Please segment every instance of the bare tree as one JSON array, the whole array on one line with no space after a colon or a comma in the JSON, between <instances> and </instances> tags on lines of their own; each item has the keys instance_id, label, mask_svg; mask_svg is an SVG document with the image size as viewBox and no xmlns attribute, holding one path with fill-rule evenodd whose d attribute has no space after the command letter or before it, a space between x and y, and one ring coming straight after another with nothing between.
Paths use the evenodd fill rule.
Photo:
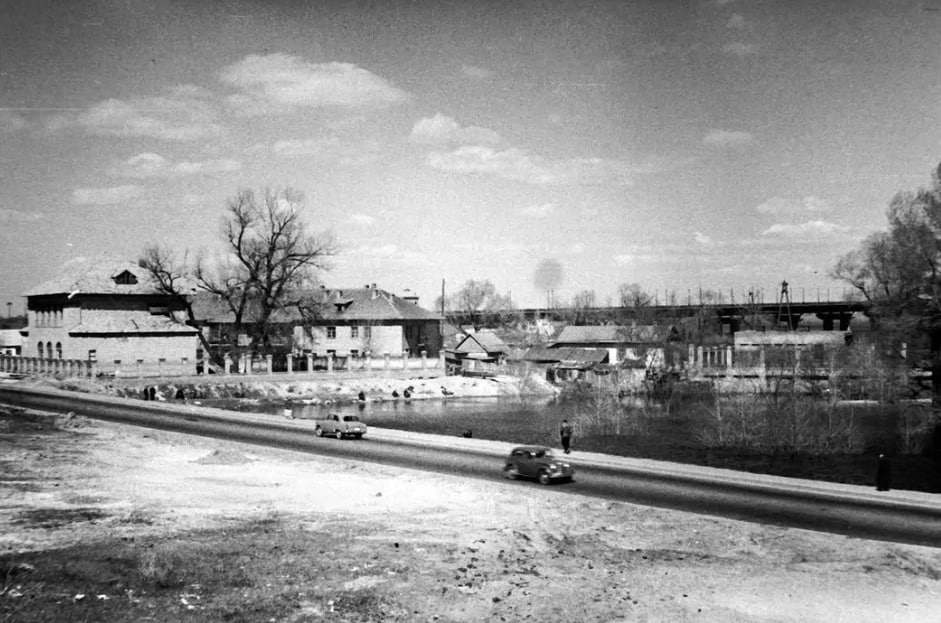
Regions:
<instances>
[{"instance_id":1,"label":"bare tree","mask_svg":"<svg viewBox=\"0 0 941 623\"><path fill-rule=\"evenodd\" d=\"M248 334L255 351L270 352L273 341L279 341L278 324L286 321L289 326L299 317L303 324L311 324L319 317L322 301L312 290L319 272L328 268L327 260L337 253L334 238L328 234L310 234L301 216L303 204L302 194L289 188L280 191L266 190L261 200L251 190L243 190L228 201L222 223L224 254L211 264L203 257L198 258L191 269L185 256L180 261L169 252L156 246L147 249L141 265L149 269L167 293L181 295L183 283L193 280L199 289L216 295L234 315L231 348L236 348L238 335ZM192 308L187 306L190 321L195 323Z\"/></svg>"},{"instance_id":2,"label":"bare tree","mask_svg":"<svg viewBox=\"0 0 941 623\"><path fill-rule=\"evenodd\" d=\"M288 188L280 191L266 190L260 201L252 190L243 190L228 201L222 225L225 253L224 257L211 267L202 258L196 264L195 275L201 289L219 296L234 315L234 335L245 332L250 335L253 348L262 352L270 350L275 325L279 315L290 309L296 310L304 317L317 314L318 300L308 294L317 281L318 272L328 268L327 259L336 254L335 240L328 234L309 234L301 217L303 198L301 192Z\"/></svg>"},{"instance_id":3,"label":"bare tree","mask_svg":"<svg viewBox=\"0 0 941 623\"><path fill-rule=\"evenodd\" d=\"M145 249L143 255L139 261L139 265L149 271L156 281L162 293L172 296L185 308L189 325L199 328L192 306L192 296L197 291L192 277L189 271L186 253L181 259L176 258L173 252L158 245L151 245ZM215 359L209 343L201 329L198 334L204 353L220 366L222 362Z\"/></svg>"},{"instance_id":4,"label":"bare tree","mask_svg":"<svg viewBox=\"0 0 941 623\"><path fill-rule=\"evenodd\" d=\"M637 283L624 283L619 286L618 291L619 304L631 318L641 324L649 324L653 319L653 310L651 309L655 303L655 297L646 291Z\"/></svg>"},{"instance_id":5,"label":"bare tree","mask_svg":"<svg viewBox=\"0 0 941 623\"><path fill-rule=\"evenodd\" d=\"M574 296L569 306L568 320L571 324L578 325L586 324L589 320L591 310L595 307L595 302L596 296L594 291L585 289L581 291Z\"/></svg>"},{"instance_id":6,"label":"bare tree","mask_svg":"<svg viewBox=\"0 0 941 623\"><path fill-rule=\"evenodd\" d=\"M489 280L481 281L469 280L456 292L444 301L445 315L468 317L476 330L488 324L499 322L501 318L511 313L514 309L514 305L509 294L500 294ZM435 306L441 307L440 296Z\"/></svg>"}]
</instances>

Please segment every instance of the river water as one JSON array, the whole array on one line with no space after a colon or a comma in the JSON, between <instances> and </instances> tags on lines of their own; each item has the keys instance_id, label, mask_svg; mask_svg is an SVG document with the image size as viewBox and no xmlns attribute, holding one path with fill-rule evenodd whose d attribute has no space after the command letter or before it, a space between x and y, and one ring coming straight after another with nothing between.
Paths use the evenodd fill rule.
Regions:
<instances>
[{"instance_id":1,"label":"river water","mask_svg":"<svg viewBox=\"0 0 941 623\"><path fill-rule=\"evenodd\" d=\"M718 414L725 418L727 435L735 435L737 424L729 427L727 422L749 411L750 426L766 427L771 419L788 416L790 407L771 413L765 398L731 398L718 401L709 397L669 403L640 399L624 400L604 417L583 400L499 398L395 400L319 405L260 403L253 401L204 401L204 405L280 416L287 407L297 419L318 419L329 413L354 414L371 426L457 437L469 433L475 438L559 447L558 425L565 418L575 423L574 451L593 451L625 456L683 462L726 468L868 485L872 479L874 460L881 451L892 457L901 488L941 492L941 459L900 448L900 418L906 417L904 408L891 405L843 405L826 415L821 403L803 401L798 408L813 412L813 424L807 424L810 438L818 438L825 432L823 420L831 416L843 423L853 422L854 447L834 451L803 448L795 450L715 444ZM778 428L777 435L788 435L787 426Z\"/></svg>"}]
</instances>

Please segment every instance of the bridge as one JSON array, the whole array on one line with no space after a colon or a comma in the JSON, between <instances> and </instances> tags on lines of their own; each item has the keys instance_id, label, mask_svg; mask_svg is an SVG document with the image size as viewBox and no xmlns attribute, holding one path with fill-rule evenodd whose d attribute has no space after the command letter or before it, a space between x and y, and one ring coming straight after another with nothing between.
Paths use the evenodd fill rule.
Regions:
<instances>
[{"instance_id":1,"label":"bridge","mask_svg":"<svg viewBox=\"0 0 941 623\"><path fill-rule=\"evenodd\" d=\"M531 322L538 320L571 321L574 317L581 324L599 324L612 321L618 322L629 321L641 315L656 322L664 322L704 315L716 318L734 333L750 318L760 317L773 318L778 325L796 330L803 316L814 315L822 321L824 330L848 330L853 313L868 313L869 304L862 301L842 301L790 302L786 300L770 303L728 303L672 305L652 305L639 308L629 307L600 307L580 308L566 307L544 308L523 308L503 315L519 316ZM447 317L461 324L470 324L484 316L491 318L495 315L467 312L449 312Z\"/></svg>"}]
</instances>

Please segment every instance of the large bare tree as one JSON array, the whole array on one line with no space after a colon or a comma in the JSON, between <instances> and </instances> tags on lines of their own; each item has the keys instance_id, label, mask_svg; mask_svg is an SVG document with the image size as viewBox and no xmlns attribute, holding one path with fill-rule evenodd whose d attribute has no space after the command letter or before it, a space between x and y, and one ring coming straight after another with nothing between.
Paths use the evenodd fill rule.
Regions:
<instances>
[{"instance_id":1,"label":"large bare tree","mask_svg":"<svg viewBox=\"0 0 941 623\"><path fill-rule=\"evenodd\" d=\"M458 317L470 318L475 330L484 326L500 322L502 318L511 313L514 308L511 296L507 294L500 294L494 285L489 281L468 280L452 295L446 298L444 302L445 315L455 324ZM439 308L442 302L440 296L436 303Z\"/></svg>"},{"instance_id":2,"label":"large bare tree","mask_svg":"<svg viewBox=\"0 0 941 623\"><path fill-rule=\"evenodd\" d=\"M244 334L250 337L252 350L269 353L280 321L297 312L306 325L319 315L320 301L312 292L321 271L329 268L328 260L338 252L334 238L326 233L310 233L303 219L303 196L298 191L288 188L280 190L266 189L260 196L250 190L243 190L228 200L222 222L223 253L211 261L201 255L191 268L185 258L180 262L168 251L156 246L147 249L142 264L152 272L167 293L182 295L184 284L194 283L200 290L214 294L233 315L230 349L236 349L238 336ZM196 322L189 307L191 321Z\"/></svg>"},{"instance_id":3,"label":"large bare tree","mask_svg":"<svg viewBox=\"0 0 941 623\"><path fill-rule=\"evenodd\" d=\"M201 257L196 265L195 276L200 288L216 295L227 305L234 317L234 334L245 333L250 336L253 350L264 352L269 351L278 315L289 310L298 310L302 316L317 313L317 301L309 295L311 290L317 283L319 272L328 268L328 260L338 252L333 237L326 233L310 233L302 219L303 195L298 191L289 188L278 191L266 189L260 197L250 190L243 190L228 201L222 225L225 251L221 258L211 264Z\"/></svg>"}]
</instances>

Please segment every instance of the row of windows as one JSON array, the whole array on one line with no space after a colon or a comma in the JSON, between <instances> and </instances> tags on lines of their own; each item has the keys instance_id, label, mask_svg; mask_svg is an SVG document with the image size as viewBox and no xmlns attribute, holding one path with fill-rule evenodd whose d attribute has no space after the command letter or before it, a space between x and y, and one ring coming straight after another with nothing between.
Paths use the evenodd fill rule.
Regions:
<instances>
[{"instance_id":1,"label":"row of windows","mask_svg":"<svg viewBox=\"0 0 941 623\"><path fill-rule=\"evenodd\" d=\"M52 309L37 311L35 312L36 326L41 327L60 327L63 323L63 311L60 307L59 309Z\"/></svg>"},{"instance_id":2,"label":"row of windows","mask_svg":"<svg viewBox=\"0 0 941 623\"><path fill-rule=\"evenodd\" d=\"M38 348L38 357L42 359L62 359L62 347L61 342L56 342L54 349L51 342L44 343L40 341L37 346Z\"/></svg>"},{"instance_id":3,"label":"row of windows","mask_svg":"<svg viewBox=\"0 0 941 623\"><path fill-rule=\"evenodd\" d=\"M327 339L336 339L337 335L337 327L333 326L326 327L326 335ZM356 339L360 337L359 326L354 325L349 327L350 329L350 338ZM370 339L372 326L363 326L363 335L364 339Z\"/></svg>"}]
</instances>

